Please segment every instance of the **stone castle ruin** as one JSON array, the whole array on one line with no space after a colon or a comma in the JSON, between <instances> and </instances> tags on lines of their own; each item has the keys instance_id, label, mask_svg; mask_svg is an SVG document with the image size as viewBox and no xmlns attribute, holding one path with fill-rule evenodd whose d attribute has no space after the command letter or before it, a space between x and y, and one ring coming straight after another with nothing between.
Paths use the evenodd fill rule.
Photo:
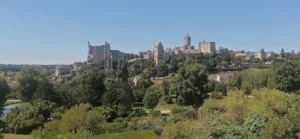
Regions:
<instances>
[{"instance_id":1,"label":"stone castle ruin","mask_svg":"<svg viewBox=\"0 0 300 139\"><path fill-rule=\"evenodd\" d=\"M88 52L87 63L95 66L102 67L108 69L112 69L112 65L113 61L117 61L118 60L122 57L122 53L118 50L112 50L110 49L110 45L106 40L105 43L102 45L98 45L92 46L89 41L88 44L89 51Z\"/></svg>"}]
</instances>

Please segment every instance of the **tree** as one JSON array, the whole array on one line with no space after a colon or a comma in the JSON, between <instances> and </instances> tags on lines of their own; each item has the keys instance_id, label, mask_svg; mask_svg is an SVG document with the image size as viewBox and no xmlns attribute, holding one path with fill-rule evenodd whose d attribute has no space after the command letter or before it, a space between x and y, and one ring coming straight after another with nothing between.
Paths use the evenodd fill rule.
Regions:
<instances>
[{"instance_id":1,"label":"tree","mask_svg":"<svg viewBox=\"0 0 300 139\"><path fill-rule=\"evenodd\" d=\"M240 90L242 85L242 80L243 82L242 76L240 72L235 72L233 77L230 78L228 86L229 86L229 89L234 90Z\"/></svg>"},{"instance_id":2,"label":"tree","mask_svg":"<svg viewBox=\"0 0 300 139\"><path fill-rule=\"evenodd\" d=\"M57 87L56 91L58 95L58 105L62 106L66 106L66 107L70 108L71 106L78 105L81 103L88 103L89 97L86 92L87 91L83 89L82 85L78 84L74 86L72 86L66 83L65 83Z\"/></svg>"},{"instance_id":3,"label":"tree","mask_svg":"<svg viewBox=\"0 0 300 139\"><path fill-rule=\"evenodd\" d=\"M10 91L9 86L7 84L6 80L4 78L0 77L0 115L2 115L2 113L3 105L4 105L6 101L6 97L7 95Z\"/></svg>"},{"instance_id":4,"label":"tree","mask_svg":"<svg viewBox=\"0 0 300 139\"><path fill-rule=\"evenodd\" d=\"M162 95L162 90L159 86L155 85L152 86L147 89L147 90L143 100L144 106L149 109L151 109L155 108L156 104L157 105L159 101L159 99Z\"/></svg>"},{"instance_id":5,"label":"tree","mask_svg":"<svg viewBox=\"0 0 300 139\"><path fill-rule=\"evenodd\" d=\"M287 61L282 64L283 63L277 63L279 64L275 65L275 72L276 78L275 76L275 81L277 88L278 89L287 92L292 92L296 91L300 89L300 64L297 62Z\"/></svg>"},{"instance_id":6,"label":"tree","mask_svg":"<svg viewBox=\"0 0 300 139\"><path fill-rule=\"evenodd\" d=\"M146 77L147 78L141 77L141 79L139 79L135 87L134 85L132 89L134 95L135 101L138 102L142 102L147 89L149 87L153 84L150 79Z\"/></svg>"},{"instance_id":7,"label":"tree","mask_svg":"<svg viewBox=\"0 0 300 139\"><path fill-rule=\"evenodd\" d=\"M93 69L86 71L80 78L80 83L82 86L84 92L87 97L87 102L94 106L98 106L101 105L101 98L105 91L105 87L104 83L105 77L105 73L102 71L98 69Z\"/></svg>"},{"instance_id":8,"label":"tree","mask_svg":"<svg viewBox=\"0 0 300 139\"><path fill-rule=\"evenodd\" d=\"M122 81L127 81L129 76L128 67L128 63L125 59L121 59L123 60L120 60L117 68L117 74L116 72L117 78L124 80Z\"/></svg>"},{"instance_id":9,"label":"tree","mask_svg":"<svg viewBox=\"0 0 300 139\"><path fill-rule=\"evenodd\" d=\"M206 98L206 93L202 92L189 81L188 80L184 80L184 81L178 83L176 89L176 98L177 104L182 105L191 105L195 108L197 108L201 106L204 102L205 96Z\"/></svg>"},{"instance_id":10,"label":"tree","mask_svg":"<svg viewBox=\"0 0 300 139\"><path fill-rule=\"evenodd\" d=\"M134 101L133 93L132 92L131 88L128 84L128 83L121 80L118 80L114 81L110 81L110 82L106 84L106 91L103 96L102 99L103 105L112 108L116 108L118 113L119 114L121 115L127 113L131 108L132 104Z\"/></svg>"},{"instance_id":11,"label":"tree","mask_svg":"<svg viewBox=\"0 0 300 139\"><path fill-rule=\"evenodd\" d=\"M40 128L40 129L33 132L32 136L34 139L38 139L42 138L49 139L58 138L58 136L68 138L84 138L92 135L96 135L104 133L104 130L102 126L103 123L106 123L105 118L105 116L99 111L88 104L81 104L76 106L75 106L65 112L62 116L61 120L54 120L46 124L44 128Z\"/></svg>"},{"instance_id":12,"label":"tree","mask_svg":"<svg viewBox=\"0 0 300 139\"><path fill-rule=\"evenodd\" d=\"M19 85L18 91L19 89L20 93L25 100L31 100L34 94L35 93L38 86L38 79L40 75L39 71L36 70L36 69L29 67L24 67L21 71L18 79L17 80L17 81Z\"/></svg>"},{"instance_id":13,"label":"tree","mask_svg":"<svg viewBox=\"0 0 300 139\"><path fill-rule=\"evenodd\" d=\"M157 66L156 68L157 72L157 76L162 77L169 75L168 74L168 67L164 62L160 62Z\"/></svg>"},{"instance_id":14,"label":"tree","mask_svg":"<svg viewBox=\"0 0 300 139\"><path fill-rule=\"evenodd\" d=\"M43 76L41 76L38 80L38 85L35 93L34 94L33 98L36 99L41 99L49 101L56 102L57 104L58 100L59 102L57 94L53 86L50 82L45 75Z\"/></svg>"},{"instance_id":15,"label":"tree","mask_svg":"<svg viewBox=\"0 0 300 139\"><path fill-rule=\"evenodd\" d=\"M14 108L11 112L7 114L6 118L7 124L7 128L11 133L22 134L27 134L31 133L31 131L37 128L47 121L50 116L51 113L55 111L56 106L54 103L46 101L41 100L37 100L30 104L26 104L26 105Z\"/></svg>"}]
</instances>

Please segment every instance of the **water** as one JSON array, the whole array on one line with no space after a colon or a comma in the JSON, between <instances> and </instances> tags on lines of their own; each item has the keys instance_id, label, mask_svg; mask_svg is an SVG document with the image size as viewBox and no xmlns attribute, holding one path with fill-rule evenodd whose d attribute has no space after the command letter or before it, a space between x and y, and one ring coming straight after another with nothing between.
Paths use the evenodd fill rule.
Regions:
<instances>
[{"instance_id":1,"label":"water","mask_svg":"<svg viewBox=\"0 0 300 139\"><path fill-rule=\"evenodd\" d=\"M11 110L17 106L19 105L17 104L11 104L6 106L5 106L3 111L3 115L6 116Z\"/></svg>"}]
</instances>

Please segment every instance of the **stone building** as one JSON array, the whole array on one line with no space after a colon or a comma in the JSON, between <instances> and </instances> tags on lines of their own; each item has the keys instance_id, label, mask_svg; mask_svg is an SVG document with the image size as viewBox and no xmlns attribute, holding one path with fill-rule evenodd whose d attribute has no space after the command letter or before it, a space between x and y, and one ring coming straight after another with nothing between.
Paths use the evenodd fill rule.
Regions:
<instances>
[{"instance_id":1,"label":"stone building","mask_svg":"<svg viewBox=\"0 0 300 139\"><path fill-rule=\"evenodd\" d=\"M184 41L185 39L184 45L187 46L191 46L191 38L189 34L186 35Z\"/></svg>"},{"instance_id":2,"label":"stone building","mask_svg":"<svg viewBox=\"0 0 300 139\"><path fill-rule=\"evenodd\" d=\"M184 38L184 45L181 46L181 50L184 52L187 50L194 50L194 46L191 45L191 37L188 33Z\"/></svg>"},{"instance_id":3,"label":"stone building","mask_svg":"<svg viewBox=\"0 0 300 139\"><path fill-rule=\"evenodd\" d=\"M102 45L96 45L94 46L90 45L90 42L88 42L88 46L89 50L88 52L87 63L99 67L100 67L106 68L111 70L113 61L116 61L120 59L123 55L119 50L112 50L110 49L110 45L106 40L105 43Z\"/></svg>"},{"instance_id":4,"label":"stone building","mask_svg":"<svg viewBox=\"0 0 300 139\"><path fill-rule=\"evenodd\" d=\"M160 60L161 61L164 61L164 50L163 46L161 42L158 42L154 44L153 54L155 63L158 64Z\"/></svg>"},{"instance_id":5,"label":"stone building","mask_svg":"<svg viewBox=\"0 0 300 139\"><path fill-rule=\"evenodd\" d=\"M267 58L267 55L265 51L263 50L265 49L260 49L256 54L256 58L258 58L262 60Z\"/></svg>"},{"instance_id":6,"label":"stone building","mask_svg":"<svg viewBox=\"0 0 300 139\"><path fill-rule=\"evenodd\" d=\"M71 70L72 69L68 66L64 65L57 65L56 68L55 72L55 76L59 76L66 75L70 74Z\"/></svg>"},{"instance_id":7,"label":"stone building","mask_svg":"<svg viewBox=\"0 0 300 139\"><path fill-rule=\"evenodd\" d=\"M118 61L119 60L124 56L122 52L118 50L111 50L112 60L114 61Z\"/></svg>"},{"instance_id":8,"label":"stone building","mask_svg":"<svg viewBox=\"0 0 300 139\"><path fill-rule=\"evenodd\" d=\"M96 45L94 46L90 45L90 42L88 42L88 46L89 50L87 61L90 64L102 64L104 60L105 62L106 60L107 59L111 57L110 46L110 45L106 40L104 44L105 45Z\"/></svg>"},{"instance_id":9,"label":"stone building","mask_svg":"<svg viewBox=\"0 0 300 139\"><path fill-rule=\"evenodd\" d=\"M171 57L171 51L167 49L168 50L164 50L164 61L169 61Z\"/></svg>"},{"instance_id":10,"label":"stone building","mask_svg":"<svg viewBox=\"0 0 300 139\"><path fill-rule=\"evenodd\" d=\"M267 52L266 54L266 58L273 57L277 55L273 52Z\"/></svg>"},{"instance_id":11,"label":"stone building","mask_svg":"<svg viewBox=\"0 0 300 139\"><path fill-rule=\"evenodd\" d=\"M215 42L210 42L202 41L204 42L199 42L199 48L200 52L202 52L204 54L212 54L216 53Z\"/></svg>"},{"instance_id":12,"label":"stone building","mask_svg":"<svg viewBox=\"0 0 300 139\"><path fill-rule=\"evenodd\" d=\"M153 52L150 50L146 51L143 55L144 60L145 59L151 60L155 57L153 57Z\"/></svg>"}]
</instances>

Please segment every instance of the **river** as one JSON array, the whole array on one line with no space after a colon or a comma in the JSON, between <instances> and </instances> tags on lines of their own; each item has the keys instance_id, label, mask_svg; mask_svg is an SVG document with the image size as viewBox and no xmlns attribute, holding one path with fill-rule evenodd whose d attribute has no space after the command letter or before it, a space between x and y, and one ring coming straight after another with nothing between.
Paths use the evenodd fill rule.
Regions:
<instances>
[{"instance_id":1,"label":"river","mask_svg":"<svg viewBox=\"0 0 300 139\"><path fill-rule=\"evenodd\" d=\"M14 108L20 104L22 103L15 103L17 104L12 104L5 106L3 112L3 116L5 116Z\"/></svg>"}]
</instances>

